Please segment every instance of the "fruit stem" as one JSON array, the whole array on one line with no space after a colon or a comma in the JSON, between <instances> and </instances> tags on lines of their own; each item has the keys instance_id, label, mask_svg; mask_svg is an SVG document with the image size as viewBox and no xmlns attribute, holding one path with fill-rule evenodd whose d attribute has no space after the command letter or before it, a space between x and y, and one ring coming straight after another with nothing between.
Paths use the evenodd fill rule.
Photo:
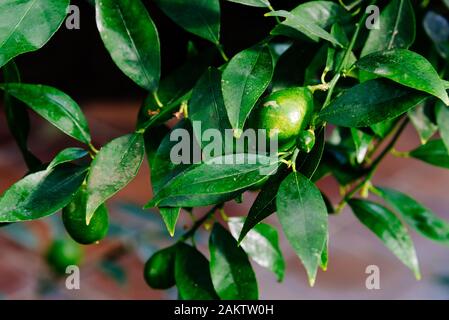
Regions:
<instances>
[{"instance_id":1,"label":"fruit stem","mask_svg":"<svg viewBox=\"0 0 449 320\"><path fill-rule=\"evenodd\" d=\"M360 190L367 190L371 189L371 180L378 167L381 162L385 157L387 155L393 150L394 146L398 140L408 123L408 118L405 118L399 126L390 142L384 149L381 153L372 163L366 174L364 179L345 195L336 208L336 214L340 213L346 205L349 200Z\"/></svg>"},{"instance_id":2,"label":"fruit stem","mask_svg":"<svg viewBox=\"0 0 449 320\"><path fill-rule=\"evenodd\" d=\"M163 104L160 99L158 95L157 91L153 91L152 93L156 103L159 108L162 108L163 106Z\"/></svg>"},{"instance_id":3,"label":"fruit stem","mask_svg":"<svg viewBox=\"0 0 449 320\"><path fill-rule=\"evenodd\" d=\"M329 90L329 84L327 83L320 83L322 84L307 86L307 87L313 94L316 90L325 91Z\"/></svg>"},{"instance_id":4,"label":"fruit stem","mask_svg":"<svg viewBox=\"0 0 449 320\"><path fill-rule=\"evenodd\" d=\"M275 18L278 24L281 24L282 23L279 17L277 16L275 16ZM275 12L275 9L271 6L273 5L269 5L268 8L271 12Z\"/></svg>"},{"instance_id":5,"label":"fruit stem","mask_svg":"<svg viewBox=\"0 0 449 320\"><path fill-rule=\"evenodd\" d=\"M221 56L225 62L228 62L229 60L228 56L226 54L223 49L222 45L220 43L216 43L216 47L218 50Z\"/></svg>"},{"instance_id":6,"label":"fruit stem","mask_svg":"<svg viewBox=\"0 0 449 320\"><path fill-rule=\"evenodd\" d=\"M99 152L99 150L95 148L95 146L90 142L88 145L89 148L91 152L95 155Z\"/></svg>"}]
</instances>

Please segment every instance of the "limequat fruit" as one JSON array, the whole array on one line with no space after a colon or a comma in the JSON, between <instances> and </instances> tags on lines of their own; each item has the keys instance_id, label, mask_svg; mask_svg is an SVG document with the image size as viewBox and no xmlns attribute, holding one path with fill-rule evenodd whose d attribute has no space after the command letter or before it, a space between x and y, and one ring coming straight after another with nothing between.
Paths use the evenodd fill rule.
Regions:
<instances>
[{"instance_id":1,"label":"limequat fruit","mask_svg":"<svg viewBox=\"0 0 449 320\"><path fill-rule=\"evenodd\" d=\"M175 265L176 249L175 245L161 250L154 253L146 263L144 269L144 277L146 281L149 286L155 289L166 289L171 287L175 285L174 270Z\"/></svg>"},{"instance_id":2,"label":"limequat fruit","mask_svg":"<svg viewBox=\"0 0 449 320\"><path fill-rule=\"evenodd\" d=\"M46 255L47 261L50 267L58 274L65 274L67 267L71 265L78 265L81 263L83 256L83 251L80 245L70 239L60 239L54 241L49 248Z\"/></svg>"}]
</instances>

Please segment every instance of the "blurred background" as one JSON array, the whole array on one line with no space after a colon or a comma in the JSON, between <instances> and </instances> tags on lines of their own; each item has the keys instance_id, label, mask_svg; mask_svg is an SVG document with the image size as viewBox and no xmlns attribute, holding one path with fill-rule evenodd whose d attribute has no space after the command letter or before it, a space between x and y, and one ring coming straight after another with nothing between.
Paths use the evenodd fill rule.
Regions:
<instances>
[{"instance_id":1,"label":"blurred background","mask_svg":"<svg viewBox=\"0 0 449 320\"><path fill-rule=\"evenodd\" d=\"M52 240L66 237L60 214L38 221L10 225L0 228L0 299L176 299L176 290L157 291L147 287L142 276L143 264L154 251L174 243L175 239L169 237L157 212L140 208L152 197L149 167L144 163L137 178L108 203L111 215L111 226L108 237L99 244L84 247L85 256L81 267L81 290L67 290L64 277L58 277L49 269L44 257ZM413 276L381 243L378 239L360 224L348 209L339 215L330 217L330 243L328 272L319 272L315 288L308 287L304 269L280 232L280 242L287 264L285 281L278 284L273 274L255 265L262 299L449 299L449 249L412 234L424 278L417 282ZM63 27L42 50L19 57L17 61L24 82L44 84L57 87L67 93L81 105L88 119L95 145L100 146L114 138L133 131L137 114L146 93L124 76L113 63L105 49L96 29L93 9L85 0L71 1L80 7L81 14L81 30L68 30ZM449 199L447 193L449 182L449 171L432 167L411 159L398 159L388 156L373 181L378 185L393 187L414 197L444 218L449 219ZM263 11L225 2L222 6L224 18L222 28L225 49L229 56L264 37L272 27L263 16ZM184 61L188 42L192 37L178 28L149 1L145 1L159 30L161 39L163 73L168 74ZM5 117L0 101L0 193L28 172L19 151L7 128ZM30 112L32 129L29 144L33 152L44 162L50 161L61 149L78 144ZM256 195L249 191L241 204L230 203L224 208L229 216L246 215ZM419 137L411 124L399 142L397 150L406 151L419 145ZM375 264L380 268L380 290L366 290L366 267ZM331 178L326 178L318 184L334 203L340 199L337 183ZM185 212L181 215L177 237L192 222ZM279 7L289 9L301 2L287 1L272 1ZM208 232L203 229L197 239L199 247L205 248ZM194 38L196 47L200 49L208 45ZM267 221L279 228L278 220L271 216ZM422 17L417 17L417 24L422 23Z\"/></svg>"}]
</instances>

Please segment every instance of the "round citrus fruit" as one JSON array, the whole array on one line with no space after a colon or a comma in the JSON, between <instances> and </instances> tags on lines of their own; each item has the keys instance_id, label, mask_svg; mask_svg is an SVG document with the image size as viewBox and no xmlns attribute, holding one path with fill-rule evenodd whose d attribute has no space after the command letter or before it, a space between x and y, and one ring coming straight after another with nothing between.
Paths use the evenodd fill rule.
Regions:
<instances>
[{"instance_id":1,"label":"round citrus fruit","mask_svg":"<svg viewBox=\"0 0 449 320\"><path fill-rule=\"evenodd\" d=\"M86 224L86 207L87 195L86 188L82 187L75 196L71 203L63 209L62 216L64 225L69 235L77 242L83 244L92 244L104 238L108 232L109 224L108 211L105 205L100 206L93 215L89 225Z\"/></svg>"},{"instance_id":2,"label":"round citrus fruit","mask_svg":"<svg viewBox=\"0 0 449 320\"><path fill-rule=\"evenodd\" d=\"M296 87L277 91L266 97L253 111L249 120L249 127L256 129L266 129L269 137L273 137L277 132L278 138L278 144L280 149L285 150L293 146L296 142L296 138L301 131L306 129L311 119L313 112L313 94L308 88L300 87Z\"/></svg>"},{"instance_id":3,"label":"round citrus fruit","mask_svg":"<svg viewBox=\"0 0 449 320\"><path fill-rule=\"evenodd\" d=\"M174 269L176 253L176 247L172 246L161 250L154 253L146 263L144 269L144 277L146 281L149 286L155 289L166 289L171 287L175 284L174 273Z\"/></svg>"},{"instance_id":4,"label":"round citrus fruit","mask_svg":"<svg viewBox=\"0 0 449 320\"><path fill-rule=\"evenodd\" d=\"M70 239L60 239L54 241L49 248L46 255L47 261L50 266L56 273L61 274L65 274L67 267L73 265L78 265L81 263L83 256L83 251L79 244Z\"/></svg>"}]
</instances>

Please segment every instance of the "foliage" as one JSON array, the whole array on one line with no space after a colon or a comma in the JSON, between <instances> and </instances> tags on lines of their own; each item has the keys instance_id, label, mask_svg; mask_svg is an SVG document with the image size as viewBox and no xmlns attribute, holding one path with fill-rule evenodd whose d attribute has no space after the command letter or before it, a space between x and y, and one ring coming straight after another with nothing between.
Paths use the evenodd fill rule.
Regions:
<instances>
[{"instance_id":1,"label":"foliage","mask_svg":"<svg viewBox=\"0 0 449 320\"><path fill-rule=\"evenodd\" d=\"M328 215L340 212L348 204L360 222L373 232L398 259L420 277L418 258L407 227L436 242L447 245L449 241L449 224L413 198L391 188L375 187L370 182L387 154L413 158L444 169L449 169L449 99L448 94L449 36L442 37L441 28L449 24L444 15L449 8L430 1L392 0L385 5L380 1L357 1L345 7L341 1L294 1L288 5L266 0L155 0L154 4L173 22L172 27L190 33L189 50L183 65L168 75L164 71L159 25L143 0L95 0L94 7L99 34L114 63L132 81L148 93L137 116L136 131L114 139L97 150L92 141L88 123L79 105L63 91L41 84L22 83L15 58L43 47L58 30L65 19L69 1L39 0L3 0L0 4L0 66L4 81L0 84L8 124L29 169L29 173L0 196L0 225L43 218L63 210L67 231L79 242L90 243L101 239L106 234L108 215L105 203L136 177L146 155L151 168L154 197L144 207L158 207L170 235L174 235L179 214L212 205L204 216L195 218L190 229L172 246L156 253L145 266L145 278L150 286L164 290L176 284L181 299L258 299L258 284L250 261L271 270L280 282L284 278L285 264L278 242L277 229L261 222L275 212L286 238L304 265L310 284L314 285L319 268L326 270L329 258ZM289 147L276 155L275 161L265 153L225 148L206 153L207 144L200 138L211 129L216 129L224 135L231 129L231 143L237 142L255 113L267 106L278 108L278 101L288 101L289 107L306 98L312 109L290 139ZM81 143L83 147L63 149L50 164L43 164L30 150L28 144L29 127L28 110L32 110L65 134ZM272 30L256 42L235 41L231 59L222 34L224 27L222 9L241 10L242 6L265 19L265 25ZM203 162L175 164L169 157L176 144L169 135L181 127L193 134L189 146L203 151ZM226 202L240 199L245 191L261 189L246 217L227 217L224 207ZM331 174L345 192L339 204L333 205L315 183ZM422 142L407 153L393 149L410 119ZM209 260L195 247L194 236L204 224L210 227ZM370 4L380 6L379 28L368 28L366 22L373 17L365 9ZM49 260L58 261L56 251L71 251L58 242L49 253ZM285 118L269 118L270 125L288 127ZM172 130L164 125L169 119L184 116ZM300 92L308 97L285 97L283 92ZM379 198L375 202L366 199L370 194ZM80 260L77 250L71 259ZM66 265L60 262L59 272ZM438 132L442 138L432 138Z\"/></svg>"}]
</instances>

